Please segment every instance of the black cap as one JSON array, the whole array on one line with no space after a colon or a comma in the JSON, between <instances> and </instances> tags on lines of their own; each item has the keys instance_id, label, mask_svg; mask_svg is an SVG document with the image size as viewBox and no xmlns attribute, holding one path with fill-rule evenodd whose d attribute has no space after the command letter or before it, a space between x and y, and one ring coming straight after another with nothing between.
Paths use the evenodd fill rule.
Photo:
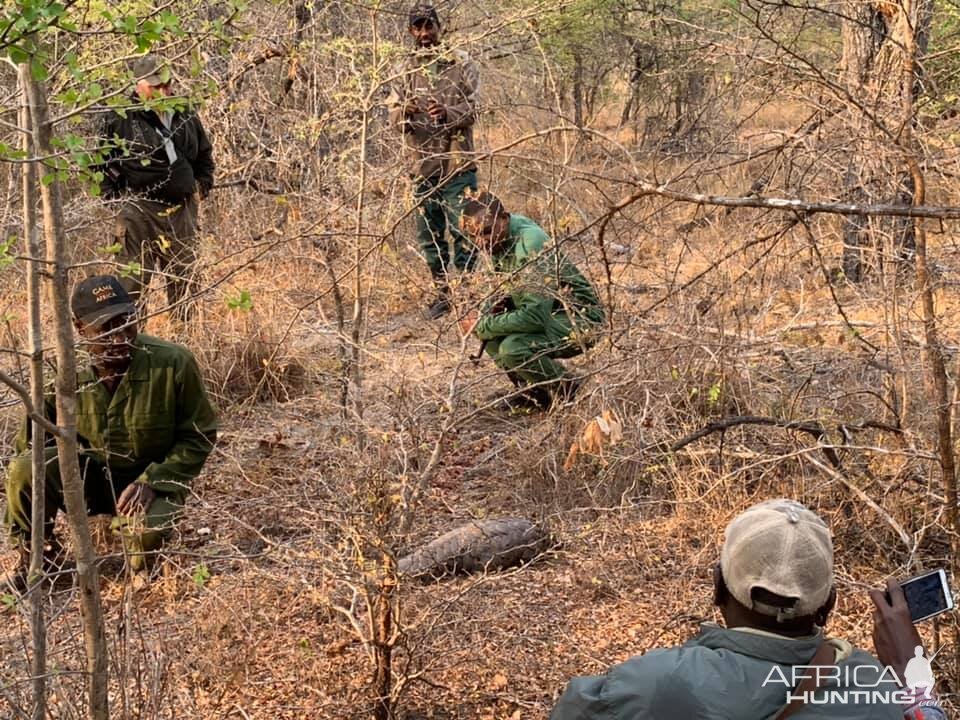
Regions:
<instances>
[{"instance_id":1,"label":"black cap","mask_svg":"<svg viewBox=\"0 0 960 720\"><path fill-rule=\"evenodd\" d=\"M122 314L134 314L136 309L127 292L115 276L101 275L87 278L76 286L72 295L71 306L74 318L85 325L96 327Z\"/></svg>"},{"instance_id":2,"label":"black cap","mask_svg":"<svg viewBox=\"0 0 960 720\"><path fill-rule=\"evenodd\" d=\"M426 4L417 4L410 10L409 15L408 26L413 26L419 22L426 20L431 20L438 28L440 25L439 18L436 10L432 5Z\"/></svg>"}]
</instances>

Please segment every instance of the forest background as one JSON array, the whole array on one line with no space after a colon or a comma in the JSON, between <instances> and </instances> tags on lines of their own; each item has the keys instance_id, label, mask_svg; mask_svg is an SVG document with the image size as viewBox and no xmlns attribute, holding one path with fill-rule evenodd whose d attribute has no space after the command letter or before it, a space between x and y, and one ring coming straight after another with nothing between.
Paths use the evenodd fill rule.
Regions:
<instances>
[{"instance_id":1,"label":"forest background","mask_svg":"<svg viewBox=\"0 0 960 720\"><path fill-rule=\"evenodd\" d=\"M827 516L836 536L839 603L828 632L871 648L868 588L942 565L955 571L957 546L955 467L960 249L955 242L960 114L960 8L948 0L834 2L562 0L440 4L446 42L479 62L483 85L478 131L480 181L513 209L537 220L594 281L609 312L602 343L572 365L589 379L576 403L551 414L503 415L485 397L506 382L489 361L470 362L478 342L459 336L454 317L428 324L419 315L432 290L415 246L408 174L382 105L397 62L409 49L405 4L268 1L163 3L17 0L0 15L0 367L11 383L0 388L0 463L11 457L32 367L62 368L73 347L62 341L65 287L95 269L119 272L112 203L96 196L97 128L102 114L128 102L131 58L149 50L169 57L183 101L195 104L214 143L218 185L202 208L201 283L196 320L182 326L170 318L155 286L146 331L185 344L196 354L222 418L222 435L158 572L148 578L127 576L120 551L99 519L91 522L99 598L68 584L22 602L2 594L0 716L65 718L545 718L566 679L691 636L711 609L711 573L725 524L741 509L765 497L793 496ZM508 571L422 584L397 577L395 558L467 520L524 516L547 527L556 545L539 561ZM953 615L922 628L929 648L946 647L934 664L948 706L960 680ZM483 296L482 281L462 282L456 295L460 315ZM29 297L42 301L32 324ZM36 125L23 122L26 98Z\"/></svg>"}]
</instances>

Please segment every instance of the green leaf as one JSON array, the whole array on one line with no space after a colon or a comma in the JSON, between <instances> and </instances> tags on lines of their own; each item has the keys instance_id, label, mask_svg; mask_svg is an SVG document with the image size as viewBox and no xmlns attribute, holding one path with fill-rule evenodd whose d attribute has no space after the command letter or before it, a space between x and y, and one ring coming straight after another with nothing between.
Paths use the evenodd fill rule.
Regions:
<instances>
[{"instance_id":1,"label":"green leaf","mask_svg":"<svg viewBox=\"0 0 960 720\"><path fill-rule=\"evenodd\" d=\"M721 397L722 389L722 385L720 381L716 381L709 389L708 394L708 405L712 408L717 405Z\"/></svg>"},{"instance_id":2,"label":"green leaf","mask_svg":"<svg viewBox=\"0 0 960 720\"><path fill-rule=\"evenodd\" d=\"M37 82L42 82L48 80L48 71L37 58L33 58L30 63L31 77Z\"/></svg>"},{"instance_id":3,"label":"green leaf","mask_svg":"<svg viewBox=\"0 0 960 720\"><path fill-rule=\"evenodd\" d=\"M207 566L203 563L200 563L193 568L192 579L195 584L198 588L202 588L210 578L211 574Z\"/></svg>"},{"instance_id":4,"label":"green leaf","mask_svg":"<svg viewBox=\"0 0 960 720\"><path fill-rule=\"evenodd\" d=\"M22 49L16 46L11 46L8 51L11 61L15 64L21 64L27 62L29 59L29 54Z\"/></svg>"},{"instance_id":5,"label":"green leaf","mask_svg":"<svg viewBox=\"0 0 960 720\"><path fill-rule=\"evenodd\" d=\"M17 599L14 595L10 594L4 594L0 596L0 602L8 609L13 609L17 603Z\"/></svg>"},{"instance_id":6,"label":"green leaf","mask_svg":"<svg viewBox=\"0 0 960 720\"><path fill-rule=\"evenodd\" d=\"M237 297L227 299L227 304L230 309L248 313L253 307L252 298L249 291L243 289Z\"/></svg>"},{"instance_id":7,"label":"green leaf","mask_svg":"<svg viewBox=\"0 0 960 720\"><path fill-rule=\"evenodd\" d=\"M120 271L121 277L128 277L139 276L142 271L142 267L140 263L133 261L124 266Z\"/></svg>"},{"instance_id":8,"label":"green leaf","mask_svg":"<svg viewBox=\"0 0 960 720\"><path fill-rule=\"evenodd\" d=\"M98 247L98 252L105 254L117 255L122 251L123 247L121 243L117 242L117 243L99 248Z\"/></svg>"}]
</instances>

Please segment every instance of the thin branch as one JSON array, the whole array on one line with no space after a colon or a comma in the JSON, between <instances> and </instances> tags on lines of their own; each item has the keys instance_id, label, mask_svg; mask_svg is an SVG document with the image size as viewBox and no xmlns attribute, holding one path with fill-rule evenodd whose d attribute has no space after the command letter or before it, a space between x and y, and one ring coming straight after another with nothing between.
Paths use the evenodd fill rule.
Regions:
<instances>
[{"instance_id":1,"label":"thin branch","mask_svg":"<svg viewBox=\"0 0 960 720\"><path fill-rule=\"evenodd\" d=\"M48 432L57 437L66 437L62 429L37 412L31 401L29 389L9 376L4 371L0 370L0 382L12 389L20 398L27 411L28 416L33 420L40 424Z\"/></svg>"},{"instance_id":2,"label":"thin branch","mask_svg":"<svg viewBox=\"0 0 960 720\"><path fill-rule=\"evenodd\" d=\"M637 191L623 198L608 209L611 215L648 196L658 196L682 202L733 208L752 208L791 211L801 213L819 213L862 216L960 219L960 206L941 206L886 204L863 205L854 203L839 203L817 202L796 199L753 196L732 196L712 195L674 190L665 185L656 185L643 181L634 182Z\"/></svg>"}]
</instances>

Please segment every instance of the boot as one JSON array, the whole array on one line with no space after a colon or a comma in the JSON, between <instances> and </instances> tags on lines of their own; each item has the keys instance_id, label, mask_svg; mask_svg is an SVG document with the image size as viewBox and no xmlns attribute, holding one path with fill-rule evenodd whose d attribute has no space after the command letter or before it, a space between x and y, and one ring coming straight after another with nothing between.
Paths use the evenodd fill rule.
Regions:
<instances>
[{"instance_id":1,"label":"boot","mask_svg":"<svg viewBox=\"0 0 960 720\"><path fill-rule=\"evenodd\" d=\"M505 412L529 412L547 410L551 404L550 392L543 386L529 386L519 374L513 371L507 371L507 375L516 389L507 395L498 392L488 399L496 402L495 408Z\"/></svg>"},{"instance_id":2,"label":"boot","mask_svg":"<svg viewBox=\"0 0 960 720\"><path fill-rule=\"evenodd\" d=\"M17 546L18 562L13 571L0 582L0 594L8 591L12 594L19 596L24 595L29 588L30 551L24 546ZM42 574L41 581L55 584L66 566L66 551L56 537L51 537L45 542L41 570Z\"/></svg>"},{"instance_id":3,"label":"boot","mask_svg":"<svg viewBox=\"0 0 960 720\"><path fill-rule=\"evenodd\" d=\"M449 287L445 282L435 282L438 295L425 310L424 313L425 318L429 320L436 320L448 313L452 308Z\"/></svg>"}]
</instances>

